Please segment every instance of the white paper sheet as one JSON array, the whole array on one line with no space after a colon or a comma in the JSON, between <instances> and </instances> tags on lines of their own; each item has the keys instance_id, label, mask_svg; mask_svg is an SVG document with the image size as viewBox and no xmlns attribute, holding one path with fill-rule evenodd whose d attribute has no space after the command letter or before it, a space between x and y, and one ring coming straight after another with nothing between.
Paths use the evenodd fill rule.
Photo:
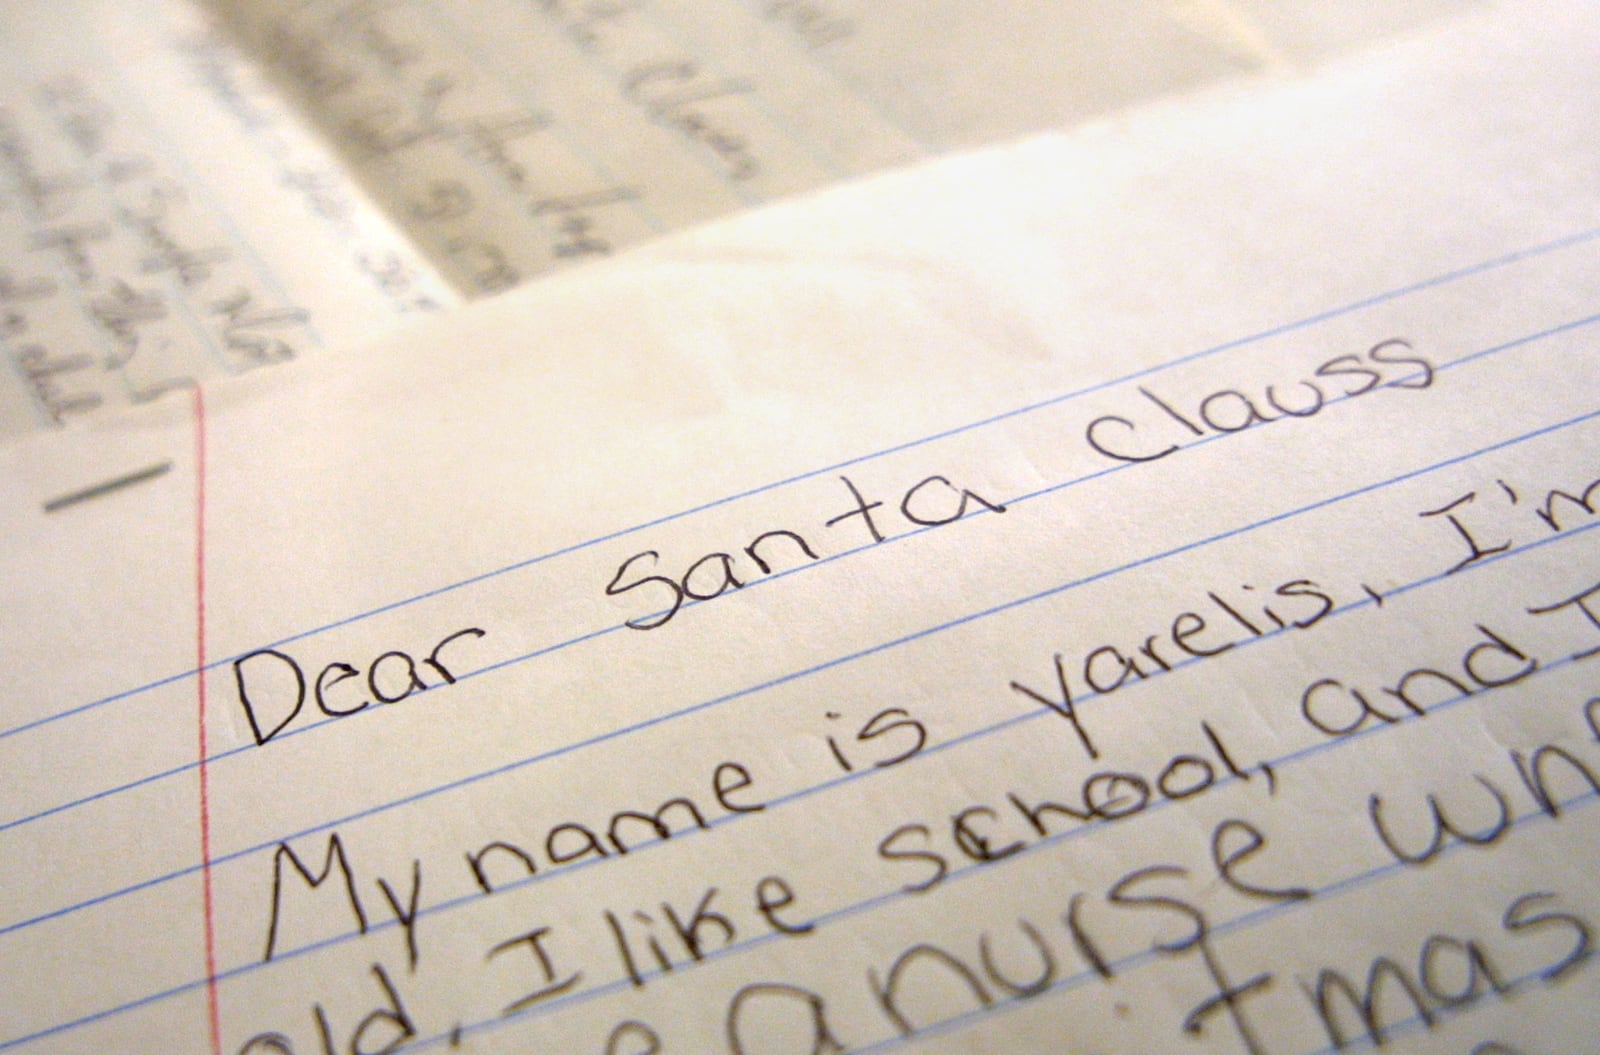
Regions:
<instances>
[{"instance_id":1,"label":"white paper sheet","mask_svg":"<svg viewBox=\"0 0 1600 1055\"><path fill-rule=\"evenodd\" d=\"M1600 560L1596 544L1600 202L1592 175L1600 23L1588 4L1508 4L1264 93L1225 90L1103 127L949 160L728 221L409 330L378 345L208 387L69 434L21 440L3 450L6 705L0 827L0 1050L647 1052L1317 1052L1343 1049L1493 1055L1582 1050L1596 1025L1594 964ZM45 503L163 463L160 475L44 511Z\"/></svg>"}]
</instances>

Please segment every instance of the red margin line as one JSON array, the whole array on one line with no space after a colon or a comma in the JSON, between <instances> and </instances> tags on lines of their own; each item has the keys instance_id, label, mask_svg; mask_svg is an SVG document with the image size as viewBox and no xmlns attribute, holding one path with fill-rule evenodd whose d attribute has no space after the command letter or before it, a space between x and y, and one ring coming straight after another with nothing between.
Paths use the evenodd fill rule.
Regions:
<instances>
[{"instance_id":1,"label":"red margin line","mask_svg":"<svg viewBox=\"0 0 1600 1055\"><path fill-rule=\"evenodd\" d=\"M193 391L193 409L195 428L195 526L196 624L196 678L198 699L199 815L202 868L205 950L210 1048L212 1055L221 1055L222 1049L216 966L214 909L211 863L207 725L206 646L205 512L206 506L206 418L202 390L197 384Z\"/></svg>"}]
</instances>

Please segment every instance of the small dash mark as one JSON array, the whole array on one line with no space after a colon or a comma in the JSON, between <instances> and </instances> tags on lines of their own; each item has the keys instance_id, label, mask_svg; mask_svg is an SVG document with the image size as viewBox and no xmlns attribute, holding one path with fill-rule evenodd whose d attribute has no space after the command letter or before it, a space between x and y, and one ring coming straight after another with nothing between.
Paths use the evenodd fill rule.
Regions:
<instances>
[{"instance_id":1,"label":"small dash mark","mask_svg":"<svg viewBox=\"0 0 1600 1055\"><path fill-rule=\"evenodd\" d=\"M171 470L173 463L169 460L61 496L44 503L43 508L44 512L51 513L83 501L101 496L112 491L161 476Z\"/></svg>"},{"instance_id":2,"label":"small dash mark","mask_svg":"<svg viewBox=\"0 0 1600 1055\"><path fill-rule=\"evenodd\" d=\"M1383 596L1378 592L1368 585L1364 584L1361 587L1377 606L1382 607L1384 600Z\"/></svg>"},{"instance_id":3,"label":"small dash mark","mask_svg":"<svg viewBox=\"0 0 1600 1055\"><path fill-rule=\"evenodd\" d=\"M451 1031L449 1041L449 1047L453 1049L460 1047L463 1028L461 1024L457 1023Z\"/></svg>"}]
</instances>

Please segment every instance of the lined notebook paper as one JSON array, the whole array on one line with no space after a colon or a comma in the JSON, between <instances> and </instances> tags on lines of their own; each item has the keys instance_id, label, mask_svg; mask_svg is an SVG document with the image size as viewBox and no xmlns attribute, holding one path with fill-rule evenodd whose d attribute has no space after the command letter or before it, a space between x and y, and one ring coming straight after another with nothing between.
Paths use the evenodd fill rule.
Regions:
<instances>
[{"instance_id":1,"label":"lined notebook paper","mask_svg":"<svg viewBox=\"0 0 1600 1055\"><path fill-rule=\"evenodd\" d=\"M1600 213L1592 151L1600 91L1593 7L1555 1L1498 5L1267 89L1224 86L1093 128L960 156L736 217L287 370L262 371L1 449L5 580L0 883L0 1051L762 1053L879 1052L1540 1053L1584 1051L1595 1028L1596 798L1600 793L1599 355Z\"/></svg>"}]
</instances>

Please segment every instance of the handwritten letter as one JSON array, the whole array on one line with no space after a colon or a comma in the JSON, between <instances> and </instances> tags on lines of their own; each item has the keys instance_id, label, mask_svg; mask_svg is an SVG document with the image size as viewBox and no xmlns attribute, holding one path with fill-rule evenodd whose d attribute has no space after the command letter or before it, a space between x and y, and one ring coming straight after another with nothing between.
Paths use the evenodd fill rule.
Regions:
<instances>
[{"instance_id":1,"label":"handwritten letter","mask_svg":"<svg viewBox=\"0 0 1600 1055\"><path fill-rule=\"evenodd\" d=\"M1596 1027L1600 766L1599 201L1593 179L1600 25L1590 5L1553 0L1489 10L1302 79L938 162L732 219L417 325L368 349L202 386L93 429L19 441L1 451L6 696L1 726L0 1049L20 1052L155 1050L261 1055L438 1051L806 1055L849 1052L1551 1053L1585 1050ZM44 512L43 502L166 458L162 476Z\"/></svg>"}]
</instances>

